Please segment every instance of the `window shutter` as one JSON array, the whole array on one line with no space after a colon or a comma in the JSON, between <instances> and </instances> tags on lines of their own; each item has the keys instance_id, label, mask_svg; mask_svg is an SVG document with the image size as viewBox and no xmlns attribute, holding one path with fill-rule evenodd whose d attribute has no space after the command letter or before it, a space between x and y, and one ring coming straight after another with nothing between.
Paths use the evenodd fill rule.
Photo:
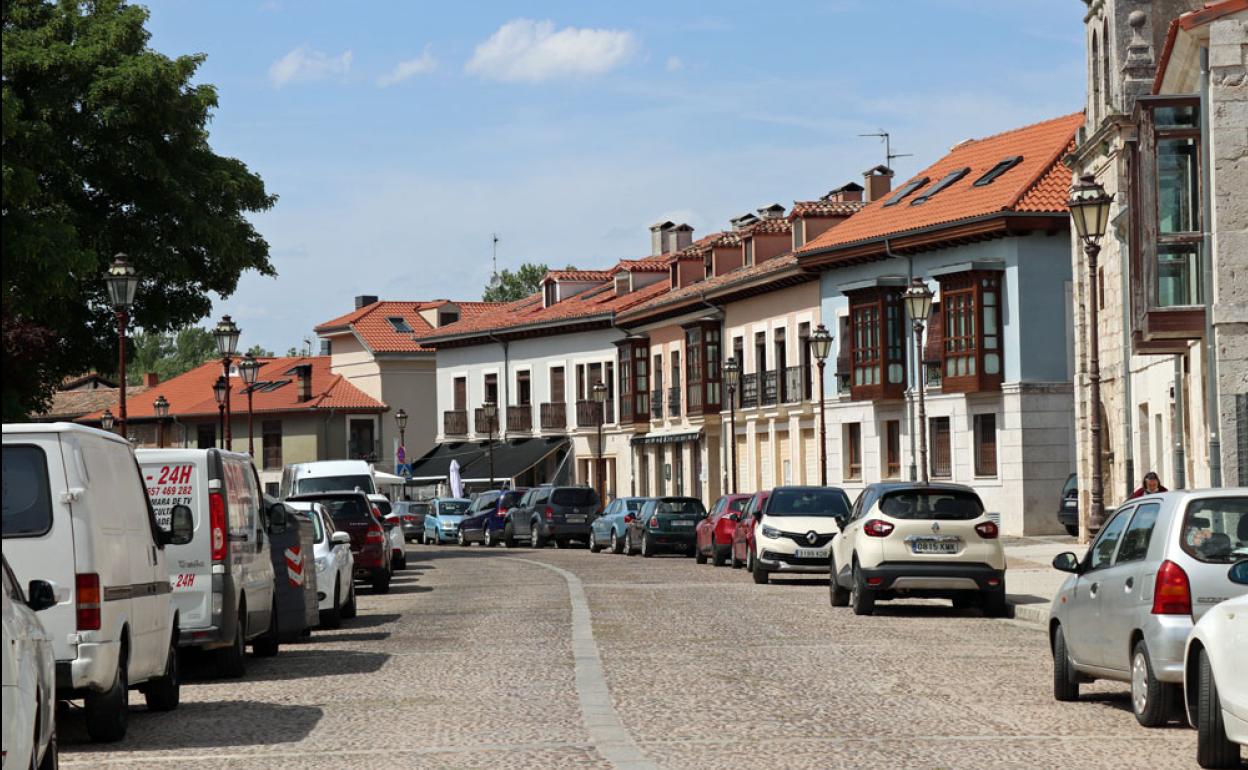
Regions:
<instances>
[{"instance_id":1,"label":"window shutter","mask_svg":"<svg viewBox=\"0 0 1248 770\"><path fill-rule=\"evenodd\" d=\"M936 301L933 305L928 321L926 340L923 352L923 364L940 364L944 347L944 316L942 312L940 303Z\"/></svg>"}]
</instances>

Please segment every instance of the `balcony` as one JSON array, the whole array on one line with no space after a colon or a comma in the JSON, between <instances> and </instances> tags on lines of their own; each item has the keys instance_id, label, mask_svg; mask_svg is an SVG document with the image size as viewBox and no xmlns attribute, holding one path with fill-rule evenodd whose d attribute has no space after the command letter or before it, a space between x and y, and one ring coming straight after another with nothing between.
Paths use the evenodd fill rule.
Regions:
<instances>
[{"instance_id":1,"label":"balcony","mask_svg":"<svg viewBox=\"0 0 1248 770\"><path fill-rule=\"evenodd\" d=\"M740 401L739 406L742 408L753 408L759 406L759 387L758 376L755 372L750 374L742 374L740 378Z\"/></svg>"},{"instance_id":2,"label":"balcony","mask_svg":"<svg viewBox=\"0 0 1248 770\"><path fill-rule=\"evenodd\" d=\"M653 390L651 393L651 418L654 420L660 420L663 416L663 390Z\"/></svg>"},{"instance_id":3,"label":"balcony","mask_svg":"<svg viewBox=\"0 0 1248 770\"><path fill-rule=\"evenodd\" d=\"M678 385L668 389L668 406L669 416L674 417L679 417L681 412L680 408L681 396L681 387Z\"/></svg>"},{"instance_id":4,"label":"balcony","mask_svg":"<svg viewBox=\"0 0 1248 770\"><path fill-rule=\"evenodd\" d=\"M599 424L599 418L603 413L602 406L593 400L578 400L576 403L576 426L579 428L596 428Z\"/></svg>"},{"instance_id":5,"label":"balcony","mask_svg":"<svg viewBox=\"0 0 1248 770\"><path fill-rule=\"evenodd\" d=\"M467 436L467 414L466 410L449 410L444 412L444 426L443 433L447 436Z\"/></svg>"},{"instance_id":6,"label":"balcony","mask_svg":"<svg viewBox=\"0 0 1248 770\"><path fill-rule=\"evenodd\" d=\"M762 395L761 404L765 406L770 406L778 404L779 388L779 372L775 370L762 372Z\"/></svg>"},{"instance_id":7,"label":"balcony","mask_svg":"<svg viewBox=\"0 0 1248 770\"><path fill-rule=\"evenodd\" d=\"M689 414L703 414L703 399L704 385L701 383L690 383L686 385L686 412Z\"/></svg>"},{"instance_id":8,"label":"balcony","mask_svg":"<svg viewBox=\"0 0 1248 770\"><path fill-rule=\"evenodd\" d=\"M543 431L565 431L567 427L567 416L566 403L559 402L555 403L540 403L540 426Z\"/></svg>"},{"instance_id":9,"label":"balcony","mask_svg":"<svg viewBox=\"0 0 1248 770\"><path fill-rule=\"evenodd\" d=\"M491 434L497 431L499 427L497 414L491 419L487 417L483 408L477 408L474 413L474 429L477 434Z\"/></svg>"},{"instance_id":10,"label":"balcony","mask_svg":"<svg viewBox=\"0 0 1248 770\"><path fill-rule=\"evenodd\" d=\"M787 367L784 371L784 387L782 399L786 403L796 403L810 398L807 378L803 366Z\"/></svg>"},{"instance_id":11,"label":"balcony","mask_svg":"<svg viewBox=\"0 0 1248 770\"><path fill-rule=\"evenodd\" d=\"M530 403L525 405L511 406L507 407L507 418L506 423L508 432L532 432L532 407Z\"/></svg>"}]
</instances>

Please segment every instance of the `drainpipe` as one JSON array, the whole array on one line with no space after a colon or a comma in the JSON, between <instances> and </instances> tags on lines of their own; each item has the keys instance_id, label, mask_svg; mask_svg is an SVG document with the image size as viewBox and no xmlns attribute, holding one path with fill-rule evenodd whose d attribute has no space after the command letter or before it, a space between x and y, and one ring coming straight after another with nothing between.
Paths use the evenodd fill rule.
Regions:
<instances>
[{"instance_id":1,"label":"drainpipe","mask_svg":"<svg viewBox=\"0 0 1248 770\"><path fill-rule=\"evenodd\" d=\"M1183 358L1181 354L1174 354L1174 415L1173 460L1175 472L1174 489L1181 489L1186 486L1185 471L1184 428L1183 368Z\"/></svg>"},{"instance_id":2,"label":"drainpipe","mask_svg":"<svg viewBox=\"0 0 1248 770\"><path fill-rule=\"evenodd\" d=\"M908 372L913 384L908 397L907 411L909 431L910 457L909 473L911 482L918 481L918 471L916 461L917 454L915 405L917 397L917 389L923 387L922 374L919 370L922 364L917 351L913 350L911 345L903 345L906 351ZM913 255L905 256L892 253L887 236L883 240L886 255L891 258L906 259L908 264L908 281L912 282L914 277Z\"/></svg>"},{"instance_id":3,"label":"drainpipe","mask_svg":"<svg viewBox=\"0 0 1248 770\"><path fill-rule=\"evenodd\" d=\"M1211 92L1209 74L1209 52L1207 46L1200 49L1200 110L1202 151L1201 155L1202 215L1202 284L1205 315L1205 328L1203 357L1205 362L1206 400L1210 486L1215 488L1222 487L1219 407L1218 400L1218 366L1214 324L1212 312L1213 282L1211 221L1213 213L1211 185L1209 106Z\"/></svg>"}]
</instances>

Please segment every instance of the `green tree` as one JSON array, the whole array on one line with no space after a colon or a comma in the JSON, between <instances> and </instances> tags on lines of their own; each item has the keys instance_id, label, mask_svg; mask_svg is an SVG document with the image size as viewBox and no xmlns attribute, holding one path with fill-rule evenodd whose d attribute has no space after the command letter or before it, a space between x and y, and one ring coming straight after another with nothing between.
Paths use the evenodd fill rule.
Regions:
<instances>
[{"instance_id":1,"label":"green tree","mask_svg":"<svg viewBox=\"0 0 1248 770\"><path fill-rule=\"evenodd\" d=\"M134 335L134 358L128 365L128 382L138 385L144 372L155 372L162 382L178 376L206 362L217 358L216 344L211 332L199 327L186 327L176 334L144 331Z\"/></svg>"},{"instance_id":2,"label":"green tree","mask_svg":"<svg viewBox=\"0 0 1248 770\"><path fill-rule=\"evenodd\" d=\"M481 300L488 302L509 302L525 298L537 291L541 280L550 269L543 263L526 263L521 264L515 272L505 269L498 273L498 282L485 287ZM566 269L571 270L577 269L569 265Z\"/></svg>"},{"instance_id":3,"label":"green tree","mask_svg":"<svg viewBox=\"0 0 1248 770\"><path fill-rule=\"evenodd\" d=\"M264 349L260 344L255 344L246 352L247 354L257 358L270 358L274 357L274 352Z\"/></svg>"},{"instance_id":4,"label":"green tree","mask_svg":"<svg viewBox=\"0 0 1248 770\"><path fill-rule=\"evenodd\" d=\"M3 215L0 230L4 246L2 337L4 346L3 419L12 420L41 409L62 377L88 370L113 371L116 358L115 323L102 275L116 253L125 252L142 279L131 316L135 325L155 334L181 328L203 318L211 309L210 293L230 296L244 270L273 276L268 246L244 215L270 208L276 200L241 161L213 153L206 126L218 101L214 86L191 83L203 54L170 58L148 48L147 10L118 0L2 0L2 117ZM10 376L16 365L23 376Z\"/></svg>"}]
</instances>

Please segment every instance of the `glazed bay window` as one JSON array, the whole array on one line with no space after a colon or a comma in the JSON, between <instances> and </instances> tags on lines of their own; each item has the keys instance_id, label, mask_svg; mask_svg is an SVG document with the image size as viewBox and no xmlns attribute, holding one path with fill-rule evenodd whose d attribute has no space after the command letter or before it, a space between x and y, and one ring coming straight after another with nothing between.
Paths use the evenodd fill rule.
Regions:
<instances>
[{"instance_id":1,"label":"glazed bay window","mask_svg":"<svg viewBox=\"0 0 1248 770\"><path fill-rule=\"evenodd\" d=\"M630 424L634 422L633 409L633 379L632 342L626 341L618 343L618 361L619 423L624 424Z\"/></svg>"},{"instance_id":2,"label":"glazed bay window","mask_svg":"<svg viewBox=\"0 0 1248 770\"><path fill-rule=\"evenodd\" d=\"M941 364L941 382L943 393L963 393L999 389L1002 379L1001 272L989 270L971 270L940 275L941 300L939 304L940 322L931 322L931 332L939 331L943 348Z\"/></svg>"},{"instance_id":3,"label":"glazed bay window","mask_svg":"<svg viewBox=\"0 0 1248 770\"><path fill-rule=\"evenodd\" d=\"M850 395L853 400L898 399L903 397L906 384L905 366L907 334L900 289L889 286L881 286L847 292L849 299L849 328L851 366Z\"/></svg>"},{"instance_id":4,"label":"glazed bay window","mask_svg":"<svg viewBox=\"0 0 1248 770\"><path fill-rule=\"evenodd\" d=\"M685 386L686 412L691 415L720 412L721 406L721 331L717 321L699 321L684 326L685 342ZM673 386L677 385L679 381L673 380Z\"/></svg>"}]
</instances>

